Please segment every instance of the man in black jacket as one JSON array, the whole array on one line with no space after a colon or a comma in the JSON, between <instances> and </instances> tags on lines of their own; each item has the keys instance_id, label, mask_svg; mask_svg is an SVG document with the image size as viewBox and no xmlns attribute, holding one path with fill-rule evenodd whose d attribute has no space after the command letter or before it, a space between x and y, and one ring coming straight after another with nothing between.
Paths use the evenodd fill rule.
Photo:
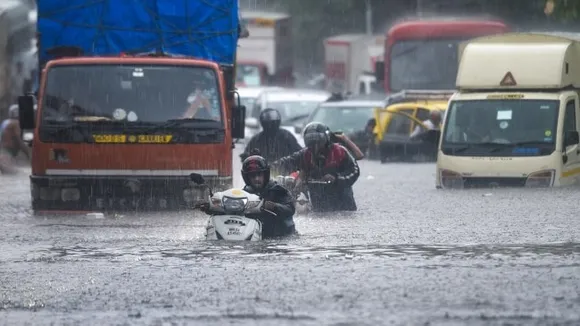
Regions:
<instances>
[{"instance_id":1,"label":"man in black jacket","mask_svg":"<svg viewBox=\"0 0 580 326\"><path fill-rule=\"evenodd\" d=\"M300 171L300 177L307 187L309 192L313 211L356 211L357 207L353 193L352 186L358 179L360 171L357 163L347 149L340 145L331 141L331 134L329 128L321 123L311 123L304 129L304 140L307 147L289 156L283 158L272 164L286 171ZM327 181L329 184L319 184L309 183L309 180Z\"/></svg>"},{"instance_id":2,"label":"man in black jacket","mask_svg":"<svg viewBox=\"0 0 580 326\"><path fill-rule=\"evenodd\" d=\"M263 131L252 137L246 146L244 152L240 156L243 162L250 155L252 150L257 149L262 157L264 157L268 162L272 162L300 150L302 148L298 143L296 139L292 133L284 129L280 128L281 120L280 113L274 109L269 108L262 111L259 118Z\"/></svg>"},{"instance_id":3,"label":"man in black jacket","mask_svg":"<svg viewBox=\"0 0 580 326\"><path fill-rule=\"evenodd\" d=\"M262 223L262 238L269 238L289 235L295 233L295 226L293 218L295 211L295 202L290 192L285 188L274 181L270 180L270 168L267 162L263 157L256 155L252 155L245 159L242 165L242 175L245 185L244 190L250 193L258 195L265 200L263 207L263 212L258 216L254 217Z\"/></svg>"}]
</instances>

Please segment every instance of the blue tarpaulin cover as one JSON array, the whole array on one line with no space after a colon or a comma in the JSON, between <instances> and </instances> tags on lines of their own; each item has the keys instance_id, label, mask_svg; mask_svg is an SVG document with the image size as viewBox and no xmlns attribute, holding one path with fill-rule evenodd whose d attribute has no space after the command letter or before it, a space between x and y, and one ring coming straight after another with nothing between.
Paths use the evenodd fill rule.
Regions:
<instances>
[{"instance_id":1,"label":"blue tarpaulin cover","mask_svg":"<svg viewBox=\"0 0 580 326\"><path fill-rule=\"evenodd\" d=\"M40 34L40 61L44 63L52 58L45 50L55 47L64 46L81 48L86 56L108 56L129 53L162 52L166 54L186 56L209 60L224 64L233 64L237 45L238 31L238 0L38 0L38 30Z\"/></svg>"}]
</instances>

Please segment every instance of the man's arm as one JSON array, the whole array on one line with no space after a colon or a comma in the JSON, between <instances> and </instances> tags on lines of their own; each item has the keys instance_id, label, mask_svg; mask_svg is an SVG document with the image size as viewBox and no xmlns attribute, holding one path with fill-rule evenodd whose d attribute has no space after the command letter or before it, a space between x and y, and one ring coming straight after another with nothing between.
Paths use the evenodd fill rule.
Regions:
<instances>
[{"instance_id":1,"label":"man's arm","mask_svg":"<svg viewBox=\"0 0 580 326\"><path fill-rule=\"evenodd\" d=\"M364 154L362 152L355 143L350 140L350 138L343 134L344 135L337 135L338 138L343 141L345 146L348 150L352 152L353 155L356 160L360 160L364 158Z\"/></svg>"},{"instance_id":2,"label":"man's arm","mask_svg":"<svg viewBox=\"0 0 580 326\"><path fill-rule=\"evenodd\" d=\"M345 151L345 155L341 163L340 168L340 172L337 173L336 178L336 182L341 186L351 186L357 181L360 174L360 170L358 165L356 161L352 156L347 149L343 147L342 149Z\"/></svg>"},{"instance_id":3,"label":"man's arm","mask_svg":"<svg viewBox=\"0 0 580 326\"><path fill-rule=\"evenodd\" d=\"M303 165L304 155L307 148L304 148L288 156L282 158L277 161L272 163L273 166L281 169L283 173L290 173L302 169Z\"/></svg>"},{"instance_id":4,"label":"man's arm","mask_svg":"<svg viewBox=\"0 0 580 326\"><path fill-rule=\"evenodd\" d=\"M293 153L300 151L302 148L298 142L296 138L292 133L288 131L286 134L287 134L289 150Z\"/></svg>"},{"instance_id":5,"label":"man's arm","mask_svg":"<svg viewBox=\"0 0 580 326\"><path fill-rule=\"evenodd\" d=\"M276 213L278 218L285 218L293 216L295 213L295 204L294 199L290 192L287 189L280 185L276 185L274 189L272 189L277 199L273 202L275 206L273 212Z\"/></svg>"}]
</instances>

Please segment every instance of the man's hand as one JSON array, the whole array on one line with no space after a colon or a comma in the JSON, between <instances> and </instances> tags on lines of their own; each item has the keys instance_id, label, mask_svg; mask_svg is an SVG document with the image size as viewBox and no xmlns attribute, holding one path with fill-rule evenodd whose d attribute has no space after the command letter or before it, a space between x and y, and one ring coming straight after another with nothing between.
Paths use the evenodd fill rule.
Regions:
<instances>
[{"instance_id":1,"label":"man's hand","mask_svg":"<svg viewBox=\"0 0 580 326\"><path fill-rule=\"evenodd\" d=\"M334 182L336 178L333 175L327 174L321 179L328 182Z\"/></svg>"},{"instance_id":2,"label":"man's hand","mask_svg":"<svg viewBox=\"0 0 580 326\"><path fill-rule=\"evenodd\" d=\"M276 203L269 201L265 201L263 205L264 208L270 211L274 211L276 208Z\"/></svg>"}]
</instances>

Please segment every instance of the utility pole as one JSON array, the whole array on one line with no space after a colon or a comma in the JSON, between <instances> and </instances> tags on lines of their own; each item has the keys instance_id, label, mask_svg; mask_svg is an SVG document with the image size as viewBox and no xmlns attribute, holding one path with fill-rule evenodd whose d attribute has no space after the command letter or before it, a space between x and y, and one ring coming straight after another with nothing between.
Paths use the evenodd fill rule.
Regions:
<instances>
[{"instance_id":1,"label":"utility pole","mask_svg":"<svg viewBox=\"0 0 580 326\"><path fill-rule=\"evenodd\" d=\"M371 0L366 0L366 34L370 36L373 32L372 27L372 13Z\"/></svg>"}]
</instances>

